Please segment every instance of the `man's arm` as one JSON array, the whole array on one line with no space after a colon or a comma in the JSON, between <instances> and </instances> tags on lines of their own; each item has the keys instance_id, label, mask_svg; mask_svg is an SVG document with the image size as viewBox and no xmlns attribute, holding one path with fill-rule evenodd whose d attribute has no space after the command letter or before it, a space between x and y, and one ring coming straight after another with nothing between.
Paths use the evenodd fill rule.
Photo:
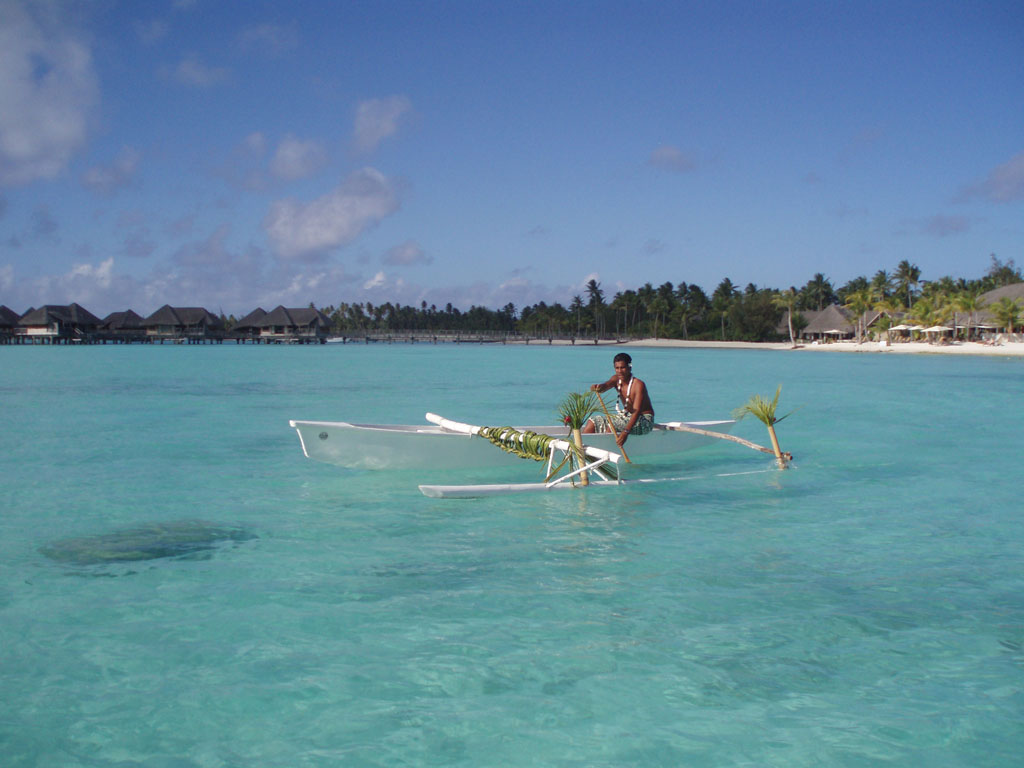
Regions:
<instances>
[{"instance_id":1,"label":"man's arm","mask_svg":"<svg viewBox=\"0 0 1024 768\"><path fill-rule=\"evenodd\" d=\"M590 389L595 392L602 393L616 386L618 382L618 375L613 375L610 379L602 383L591 385Z\"/></svg>"}]
</instances>

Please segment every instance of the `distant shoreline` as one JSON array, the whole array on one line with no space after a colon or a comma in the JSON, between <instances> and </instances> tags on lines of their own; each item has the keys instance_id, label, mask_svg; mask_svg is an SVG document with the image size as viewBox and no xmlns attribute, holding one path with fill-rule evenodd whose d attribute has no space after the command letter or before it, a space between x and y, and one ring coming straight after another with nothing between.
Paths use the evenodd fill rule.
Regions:
<instances>
[{"instance_id":1,"label":"distant shoreline","mask_svg":"<svg viewBox=\"0 0 1024 768\"><path fill-rule=\"evenodd\" d=\"M956 342L941 344L922 342L899 342L888 344L875 341L867 341L859 344L849 340L822 343L818 342L798 343L795 347L788 342L703 341L657 338L620 340L612 339L560 339L533 338L479 339L465 338L457 340L446 339L432 342L479 345L551 346L585 348L642 348L724 350L762 350L778 352L809 353L819 352L830 353L954 355L997 357L1024 357L1024 341L1013 342L1003 341L995 345L978 342ZM372 343L423 345L432 343L424 339L413 341L397 336L392 339L375 339ZM4 344L0 347L32 348L53 346L44 344ZM346 340L347 344L364 344L363 340L354 337ZM221 346L225 342L208 340L207 344Z\"/></svg>"},{"instance_id":2,"label":"distant shoreline","mask_svg":"<svg viewBox=\"0 0 1024 768\"><path fill-rule=\"evenodd\" d=\"M947 344L932 344L924 342L899 342L883 346L880 342L869 341L858 344L852 341L841 341L826 343L802 343L795 348L788 342L760 342L696 341L652 338L625 342L607 342L609 346L704 349L754 349L790 352L794 353L813 352L900 354L970 355L979 356L1024 356L1024 342L1003 342L996 346L975 342L958 342Z\"/></svg>"}]
</instances>

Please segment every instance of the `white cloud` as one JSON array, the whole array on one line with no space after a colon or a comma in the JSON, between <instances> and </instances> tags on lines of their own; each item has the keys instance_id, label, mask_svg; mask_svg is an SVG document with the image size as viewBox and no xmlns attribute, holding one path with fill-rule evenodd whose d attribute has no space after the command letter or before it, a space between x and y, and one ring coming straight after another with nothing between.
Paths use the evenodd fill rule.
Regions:
<instances>
[{"instance_id":1,"label":"white cloud","mask_svg":"<svg viewBox=\"0 0 1024 768\"><path fill-rule=\"evenodd\" d=\"M85 143L92 110L98 100L99 90L90 50L71 30L63 27L49 14L44 23L32 16L28 6L16 0L0 1L0 184L16 185L53 177L63 170L71 158Z\"/></svg>"},{"instance_id":2,"label":"white cloud","mask_svg":"<svg viewBox=\"0 0 1024 768\"><path fill-rule=\"evenodd\" d=\"M131 184L138 166L141 155L136 149L129 147L124 147L110 166L95 166L85 171L82 177L82 183L87 187L105 195L109 195Z\"/></svg>"},{"instance_id":3,"label":"white cloud","mask_svg":"<svg viewBox=\"0 0 1024 768\"><path fill-rule=\"evenodd\" d=\"M313 140L303 141L293 136L286 136L279 145L271 161L270 168L273 175L281 179L294 180L311 176L324 167L328 160L328 153L321 144Z\"/></svg>"},{"instance_id":4,"label":"white cloud","mask_svg":"<svg viewBox=\"0 0 1024 768\"><path fill-rule=\"evenodd\" d=\"M399 200L393 184L377 170L365 168L351 174L343 183L330 193L308 203L286 200L274 202L264 220L264 227L277 253L285 259L318 257L333 249L350 243L364 231L399 209Z\"/></svg>"},{"instance_id":5,"label":"white cloud","mask_svg":"<svg viewBox=\"0 0 1024 768\"><path fill-rule=\"evenodd\" d=\"M221 67L215 67L205 64L196 53L188 53L179 63L170 74L172 78L181 84L203 88L212 87L227 82L230 78L230 73L228 69Z\"/></svg>"},{"instance_id":6,"label":"white cloud","mask_svg":"<svg viewBox=\"0 0 1024 768\"><path fill-rule=\"evenodd\" d=\"M111 297L115 296L122 287L131 284L131 279L117 276L114 269L115 260L111 257L97 264L85 263L74 264L68 272L59 275L45 276L33 281L23 296L24 303L36 306L44 304L67 304L73 302L81 304L91 311L98 312L101 318L105 313L95 308L100 304L107 306Z\"/></svg>"},{"instance_id":7,"label":"white cloud","mask_svg":"<svg viewBox=\"0 0 1024 768\"><path fill-rule=\"evenodd\" d=\"M425 254L419 244L413 240L409 240L388 250L383 256L382 261L386 264L400 266L408 266L418 264L429 264L433 262L432 258Z\"/></svg>"},{"instance_id":8,"label":"white cloud","mask_svg":"<svg viewBox=\"0 0 1024 768\"><path fill-rule=\"evenodd\" d=\"M14 274L13 265L8 264L0 267L0 291L9 292L14 284Z\"/></svg>"},{"instance_id":9,"label":"white cloud","mask_svg":"<svg viewBox=\"0 0 1024 768\"><path fill-rule=\"evenodd\" d=\"M981 198L988 201L1000 203L1011 202L1024 199L1024 152L1021 152L993 169L985 180L969 187L962 192L961 199Z\"/></svg>"},{"instance_id":10,"label":"white cloud","mask_svg":"<svg viewBox=\"0 0 1024 768\"><path fill-rule=\"evenodd\" d=\"M271 57L276 57L296 47L298 43L298 35L294 28L271 24L260 24L247 27L242 30L238 37L239 47L248 52L258 52Z\"/></svg>"},{"instance_id":11,"label":"white cloud","mask_svg":"<svg viewBox=\"0 0 1024 768\"><path fill-rule=\"evenodd\" d=\"M647 163L652 166L677 173L685 173L694 170L696 165L693 159L674 146L663 145L652 151Z\"/></svg>"},{"instance_id":12,"label":"white cloud","mask_svg":"<svg viewBox=\"0 0 1024 768\"><path fill-rule=\"evenodd\" d=\"M362 286L364 290L370 290L384 286L387 282L385 273L381 271L375 274L374 277L366 281Z\"/></svg>"},{"instance_id":13,"label":"white cloud","mask_svg":"<svg viewBox=\"0 0 1024 768\"><path fill-rule=\"evenodd\" d=\"M396 133L402 118L412 110L411 102L407 97L398 95L383 99L373 99L362 102L357 107L354 130L354 143L357 152L366 153L374 151L383 140Z\"/></svg>"}]
</instances>

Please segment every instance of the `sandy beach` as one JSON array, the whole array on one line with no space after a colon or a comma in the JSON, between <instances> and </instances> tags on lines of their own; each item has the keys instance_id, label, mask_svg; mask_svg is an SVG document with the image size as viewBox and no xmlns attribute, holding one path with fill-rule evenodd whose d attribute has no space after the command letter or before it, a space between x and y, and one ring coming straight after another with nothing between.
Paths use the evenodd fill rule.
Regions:
<instances>
[{"instance_id":1,"label":"sandy beach","mask_svg":"<svg viewBox=\"0 0 1024 768\"><path fill-rule=\"evenodd\" d=\"M811 352L838 353L973 355L994 356L1024 356L1024 342L1002 342L996 346L975 342L958 342L947 344L934 344L923 342L899 342L887 345L872 341L859 344L853 341L841 341L826 343L803 343L794 348L789 342L769 343L715 341L693 341L649 338L622 342L599 342L603 346L662 347L705 349L750 349L773 350L797 353ZM584 341L577 346L589 346Z\"/></svg>"}]
</instances>

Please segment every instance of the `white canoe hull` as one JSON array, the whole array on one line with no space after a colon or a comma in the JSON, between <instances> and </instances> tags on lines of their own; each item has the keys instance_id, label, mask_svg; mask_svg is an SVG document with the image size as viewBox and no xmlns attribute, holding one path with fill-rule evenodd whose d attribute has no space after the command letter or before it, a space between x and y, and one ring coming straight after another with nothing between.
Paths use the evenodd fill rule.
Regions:
<instances>
[{"instance_id":1,"label":"white canoe hull","mask_svg":"<svg viewBox=\"0 0 1024 768\"><path fill-rule=\"evenodd\" d=\"M348 422L308 421L292 420L288 424L297 430L303 451L308 458L347 468L380 470L413 469L441 470L471 468L508 467L522 460L501 450L482 437L454 432L432 424L407 425L356 424ZM624 449L634 463L647 463L668 460L679 454L717 441L711 437L666 429L656 429L647 435L633 435L627 441ZM610 451L618 451L613 434L591 434L583 436L586 445ZM680 422L685 425L715 432L728 433L735 421L718 421ZM567 428L545 424L541 426L517 426L516 428L563 438L567 435Z\"/></svg>"}]
</instances>

